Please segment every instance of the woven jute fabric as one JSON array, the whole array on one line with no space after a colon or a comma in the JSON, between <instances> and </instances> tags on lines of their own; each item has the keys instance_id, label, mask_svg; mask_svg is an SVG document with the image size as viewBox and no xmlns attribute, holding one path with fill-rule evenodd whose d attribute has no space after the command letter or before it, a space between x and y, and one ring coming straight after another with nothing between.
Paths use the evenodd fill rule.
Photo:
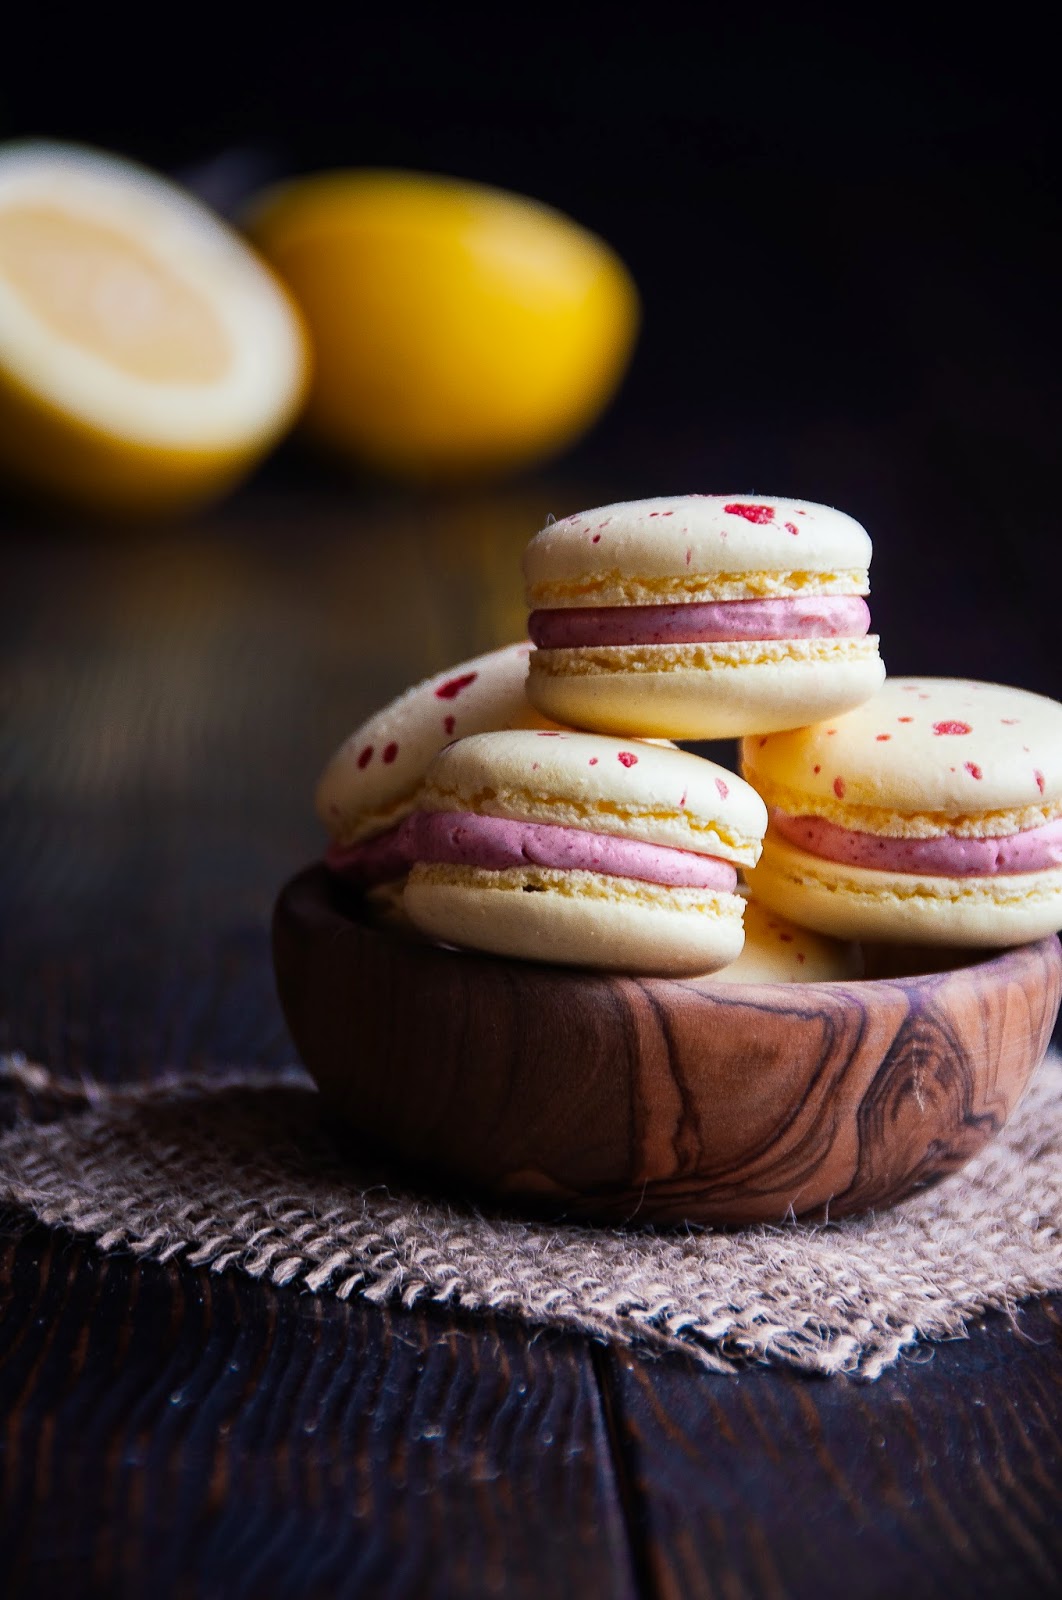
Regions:
<instances>
[{"instance_id":1,"label":"woven jute fabric","mask_svg":"<svg viewBox=\"0 0 1062 1600\"><path fill-rule=\"evenodd\" d=\"M321 1294L488 1309L610 1340L688 1351L717 1372L757 1360L873 1379L919 1340L958 1336L988 1308L1013 1312L1020 1298L1062 1288L1062 1059L1050 1056L1003 1134L960 1174L889 1212L834 1224L659 1232L528 1221L400 1187L352 1163L331 1133L328 1114L306 1080L294 1072L109 1090L59 1081L18 1057L4 1062L0 1084L13 1104L14 1125L0 1140L0 1196L51 1223L93 1238L100 1248L251 1275Z\"/></svg>"}]
</instances>

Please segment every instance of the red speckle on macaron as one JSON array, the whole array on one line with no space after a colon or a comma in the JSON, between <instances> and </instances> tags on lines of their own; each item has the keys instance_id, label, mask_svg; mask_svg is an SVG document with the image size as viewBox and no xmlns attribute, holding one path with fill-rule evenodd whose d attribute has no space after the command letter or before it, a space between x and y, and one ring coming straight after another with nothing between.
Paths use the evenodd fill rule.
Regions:
<instances>
[{"instance_id":1,"label":"red speckle on macaron","mask_svg":"<svg viewBox=\"0 0 1062 1600\"><path fill-rule=\"evenodd\" d=\"M971 762L966 762L964 765L967 772L976 780L981 780L983 776L982 768L978 764Z\"/></svg>"},{"instance_id":2,"label":"red speckle on macaron","mask_svg":"<svg viewBox=\"0 0 1062 1600\"><path fill-rule=\"evenodd\" d=\"M767 742L768 736L761 736L759 740L759 748L763 748Z\"/></svg>"},{"instance_id":3,"label":"red speckle on macaron","mask_svg":"<svg viewBox=\"0 0 1062 1600\"><path fill-rule=\"evenodd\" d=\"M479 673L473 672L450 679L435 689L435 697L446 700L452 700L477 679Z\"/></svg>"},{"instance_id":4,"label":"red speckle on macaron","mask_svg":"<svg viewBox=\"0 0 1062 1600\"><path fill-rule=\"evenodd\" d=\"M1043 772L1038 769L1034 769L1034 777L1041 796L1045 791L1045 780Z\"/></svg>"},{"instance_id":5,"label":"red speckle on macaron","mask_svg":"<svg viewBox=\"0 0 1062 1600\"><path fill-rule=\"evenodd\" d=\"M398 753L399 745L395 742L390 742L384 749L382 755L382 760L384 764L389 764L393 763Z\"/></svg>"},{"instance_id":6,"label":"red speckle on macaron","mask_svg":"<svg viewBox=\"0 0 1062 1600\"><path fill-rule=\"evenodd\" d=\"M593 766L598 764L599 758L595 757L591 757L589 760L589 766Z\"/></svg>"},{"instance_id":7,"label":"red speckle on macaron","mask_svg":"<svg viewBox=\"0 0 1062 1600\"><path fill-rule=\"evenodd\" d=\"M670 510L659 514L663 517L669 517L674 515L674 510Z\"/></svg>"},{"instance_id":8,"label":"red speckle on macaron","mask_svg":"<svg viewBox=\"0 0 1062 1600\"><path fill-rule=\"evenodd\" d=\"M561 737L560 732L553 730L538 730L538 737Z\"/></svg>"},{"instance_id":9,"label":"red speckle on macaron","mask_svg":"<svg viewBox=\"0 0 1062 1600\"><path fill-rule=\"evenodd\" d=\"M827 736L834 736L837 730L835 728L831 728L827 730Z\"/></svg>"},{"instance_id":10,"label":"red speckle on macaron","mask_svg":"<svg viewBox=\"0 0 1062 1600\"><path fill-rule=\"evenodd\" d=\"M729 792L729 788L726 782L721 778L716 778L715 783L718 791L721 798L725 800L728 796Z\"/></svg>"},{"instance_id":11,"label":"red speckle on macaron","mask_svg":"<svg viewBox=\"0 0 1062 1600\"><path fill-rule=\"evenodd\" d=\"M1005 719L1001 719L1001 724L1009 726L1018 725L1020 719Z\"/></svg>"},{"instance_id":12,"label":"red speckle on macaron","mask_svg":"<svg viewBox=\"0 0 1062 1600\"><path fill-rule=\"evenodd\" d=\"M540 764L537 762L533 762L531 765L531 770L535 771L539 770Z\"/></svg>"},{"instance_id":13,"label":"red speckle on macaron","mask_svg":"<svg viewBox=\"0 0 1062 1600\"><path fill-rule=\"evenodd\" d=\"M648 514L649 518L655 518L660 516L661 514L658 510Z\"/></svg>"},{"instance_id":14,"label":"red speckle on macaron","mask_svg":"<svg viewBox=\"0 0 1062 1600\"><path fill-rule=\"evenodd\" d=\"M773 521L775 514L775 508L771 505L735 502L724 505L724 511L728 514L739 516L754 524L763 525Z\"/></svg>"},{"instance_id":15,"label":"red speckle on macaron","mask_svg":"<svg viewBox=\"0 0 1062 1600\"><path fill-rule=\"evenodd\" d=\"M787 531L794 536L798 536L800 530L793 522L786 522L784 525Z\"/></svg>"},{"instance_id":16,"label":"red speckle on macaron","mask_svg":"<svg viewBox=\"0 0 1062 1600\"><path fill-rule=\"evenodd\" d=\"M789 943L793 943L793 935L784 933L779 934L780 942Z\"/></svg>"},{"instance_id":17,"label":"red speckle on macaron","mask_svg":"<svg viewBox=\"0 0 1062 1600\"><path fill-rule=\"evenodd\" d=\"M910 716L902 716L897 719L898 723L909 724L914 722L914 718Z\"/></svg>"},{"instance_id":18,"label":"red speckle on macaron","mask_svg":"<svg viewBox=\"0 0 1062 1600\"><path fill-rule=\"evenodd\" d=\"M843 799L846 791L845 783L842 777L836 777L833 782L833 791L838 799Z\"/></svg>"},{"instance_id":19,"label":"red speckle on macaron","mask_svg":"<svg viewBox=\"0 0 1062 1600\"><path fill-rule=\"evenodd\" d=\"M629 769L638 762L638 758L634 753L627 751L622 751L617 753L617 758L621 765Z\"/></svg>"},{"instance_id":20,"label":"red speckle on macaron","mask_svg":"<svg viewBox=\"0 0 1062 1600\"><path fill-rule=\"evenodd\" d=\"M596 543L600 542L601 537L601 533L595 533L592 538L591 542Z\"/></svg>"},{"instance_id":21,"label":"red speckle on macaron","mask_svg":"<svg viewBox=\"0 0 1062 1600\"><path fill-rule=\"evenodd\" d=\"M806 958L804 952L796 952L797 962L804 965Z\"/></svg>"},{"instance_id":22,"label":"red speckle on macaron","mask_svg":"<svg viewBox=\"0 0 1062 1600\"><path fill-rule=\"evenodd\" d=\"M933 733L938 736L954 736L967 735L972 732L971 726L964 722L953 720L947 720L933 724Z\"/></svg>"},{"instance_id":23,"label":"red speckle on macaron","mask_svg":"<svg viewBox=\"0 0 1062 1600\"><path fill-rule=\"evenodd\" d=\"M687 796L688 791L684 791L679 801L679 808L684 808L686 804Z\"/></svg>"},{"instance_id":24,"label":"red speckle on macaron","mask_svg":"<svg viewBox=\"0 0 1062 1600\"><path fill-rule=\"evenodd\" d=\"M455 717L452 715L447 715L443 721L444 730L447 735L452 735L455 727Z\"/></svg>"},{"instance_id":25,"label":"red speckle on macaron","mask_svg":"<svg viewBox=\"0 0 1062 1600\"><path fill-rule=\"evenodd\" d=\"M813 769L815 775L821 774L821 765L816 764Z\"/></svg>"},{"instance_id":26,"label":"red speckle on macaron","mask_svg":"<svg viewBox=\"0 0 1062 1600\"><path fill-rule=\"evenodd\" d=\"M876 742L885 742L891 740L891 734L886 733L882 733L876 736Z\"/></svg>"},{"instance_id":27,"label":"red speckle on macaron","mask_svg":"<svg viewBox=\"0 0 1062 1600\"><path fill-rule=\"evenodd\" d=\"M372 758L374 750L373 745L367 745L361 751L357 759L357 765L359 769L363 769L368 765Z\"/></svg>"},{"instance_id":28,"label":"red speckle on macaron","mask_svg":"<svg viewBox=\"0 0 1062 1600\"><path fill-rule=\"evenodd\" d=\"M692 548L687 548L685 552L685 563L688 568L690 566L692 557Z\"/></svg>"}]
</instances>

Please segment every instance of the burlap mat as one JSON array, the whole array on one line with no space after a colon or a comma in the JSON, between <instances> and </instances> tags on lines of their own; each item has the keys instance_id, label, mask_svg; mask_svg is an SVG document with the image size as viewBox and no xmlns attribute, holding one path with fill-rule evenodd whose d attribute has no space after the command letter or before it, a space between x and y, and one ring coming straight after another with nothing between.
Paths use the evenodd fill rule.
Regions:
<instances>
[{"instance_id":1,"label":"burlap mat","mask_svg":"<svg viewBox=\"0 0 1062 1600\"><path fill-rule=\"evenodd\" d=\"M333 1140L317 1096L298 1073L244 1075L211 1082L174 1081L119 1091L61 1082L17 1057L2 1063L0 1086L15 1103L15 1126L0 1139L0 1197L27 1208L42 1220L92 1237L103 1250L124 1247L143 1257L230 1270L319 1293L412 1303L425 1299L478 1311L486 1308L612 1340L686 1350L717 1372L751 1361L777 1361L816 1372L876 1377L917 1340L962 1335L969 1319L990 1308L1010 1311L1021 1297L1062 1288L1062 1059L1048 1057L1004 1134L962 1173L886 1214L824 1226L756 1227L728 1234L699 1229L670 1233L530 1222L386 1185L352 1166Z\"/></svg>"}]
</instances>

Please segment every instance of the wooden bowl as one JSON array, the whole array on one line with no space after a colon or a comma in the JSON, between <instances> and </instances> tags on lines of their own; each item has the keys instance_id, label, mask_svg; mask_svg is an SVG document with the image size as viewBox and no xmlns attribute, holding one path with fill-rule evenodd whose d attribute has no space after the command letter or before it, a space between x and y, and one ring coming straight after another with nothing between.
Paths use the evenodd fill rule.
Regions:
<instances>
[{"instance_id":1,"label":"wooden bowl","mask_svg":"<svg viewBox=\"0 0 1062 1600\"><path fill-rule=\"evenodd\" d=\"M617 977L447 950L371 924L358 899L318 866L297 876L281 893L274 917L274 955L281 1002L301 1057L338 1115L367 1147L457 1186L587 1220L735 1224L799 1217L837 1217L891 1204L962 1167L1002 1127L1047 1048L1062 989L1062 952L1056 937L943 971L849 982L743 986L716 981Z\"/></svg>"}]
</instances>

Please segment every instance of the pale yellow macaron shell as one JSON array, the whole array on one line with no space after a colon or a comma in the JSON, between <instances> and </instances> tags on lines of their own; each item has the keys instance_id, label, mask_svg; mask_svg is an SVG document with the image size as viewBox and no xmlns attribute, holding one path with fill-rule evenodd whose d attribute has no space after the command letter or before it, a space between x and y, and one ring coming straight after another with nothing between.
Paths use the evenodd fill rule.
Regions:
<instances>
[{"instance_id":1,"label":"pale yellow macaron shell","mask_svg":"<svg viewBox=\"0 0 1062 1600\"><path fill-rule=\"evenodd\" d=\"M1019 689L965 680L892 677L869 702L837 718L784 733L743 740L742 769L769 804L795 815L813 814L847 827L899 837L931 837L946 834L993 837L1040 825L1062 814L1062 704Z\"/></svg>"},{"instance_id":2,"label":"pale yellow macaron shell","mask_svg":"<svg viewBox=\"0 0 1062 1600\"><path fill-rule=\"evenodd\" d=\"M546 527L530 542L523 561L531 609L695 603L831 594L866 595L872 544L863 527L843 512L801 501L753 496L686 496L623 503L580 514ZM845 710L872 695L885 677L876 635L862 637L578 647L534 650L527 693L543 712L563 722L604 732L680 738L729 737L788 728Z\"/></svg>"},{"instance_id":3,"label":"pale yellow macaron shell","mask_svg":"<svg viewBox=\"0 0 1062 1600\"><path fill-rule=\"evenodd\" d=\"M767 815L760 799L743 781L713 764L674 748L576 733L514 732L474 736L442 751L427 776L421 803L430 809L471 810L488 815L581 828L692 851L739 863L756 859ZM490 872L472 867L420 863L413 866L404 894L405 909L416 926L437 940L512 957L650 975L686 976L711 972L732 962L741 951L743 899L737 892L676 888L586 871L525 867Z\"/></svg>"},{"instance_id":4,"label":"pale yellow macaron shell","mask_svg":"<svg viewBox=\"0 0 1062 1600\"><path fill-rule=\"evenodd\" d=\"M413 809L423 776L432 759L450 741L487 730L556 726L532 706L524 694L530 645L525 641L461 662L414 686L363 723L335 752L318 783L315 800L317 812L332 838L341 845L351 845L394 825Z\"/></svg>"},{"instance_id":5,"label":"pale yellow macaron shell","mask_svg":"<svg viewBox=\"0 0 1062 1600\"><path fill-rule=\"evenodd\" d=\"M743 769L770 805L794 815L818 815L840 826L893 837L1000 837L1047 823L1062 815L1062 704L1024 691L963 680L899 678L890 679L873 701L842 717L790 733L743 741ZM1011 874L949 877L860 868L820 858L769 834L760 863L749 877L755 896L776 911L834 936L944 945L1010 946L1047 935L1062 926L1062 868Z\"/></svg>"},{"instance_id":6,"label":"pale yellow macaron shell","mask_svg":"<svg viewBox=\"0 0 1062 1600\"><path fill-rule=\"evenodd\" d=\"M751 898L746 901L744 920L745 943L741 955L728 967L714 974L719 981L746 984L827 982L857 979L863 975L864 965L861 951L856 944L827 937L789 920Z\"/></svg>"},{"instance_id":7,"label":"pale yellow macaron shell","mask_svg":"<svg viewBox=\"0 0 1062 1600\"><path fill-rule=\"evenodd\" d=\"M606 606L775 597L803 593L867 594L871 541L859 523L841 511L803 501L751 495L692 495L625 502L566 517L540 530L524 552L524 571L530 608L600 605Z\"/></svg>"},{"instance_id":8,"label":"pale yellow macaron shell","mask_svg":"<svg viewBox=\"0 0 1062 1600\"><path fill-rule=\"evenodd\" d=\"M476 735L448 747L437 756L427 774L420 803L429 810L473 811L494 816L580 828L717 857L738 865L750 865L757 859L767 821L767 811L756 791L740 778L713 763L673 747L585 733L522 730Z\"/></svg>"}]
</instances>

